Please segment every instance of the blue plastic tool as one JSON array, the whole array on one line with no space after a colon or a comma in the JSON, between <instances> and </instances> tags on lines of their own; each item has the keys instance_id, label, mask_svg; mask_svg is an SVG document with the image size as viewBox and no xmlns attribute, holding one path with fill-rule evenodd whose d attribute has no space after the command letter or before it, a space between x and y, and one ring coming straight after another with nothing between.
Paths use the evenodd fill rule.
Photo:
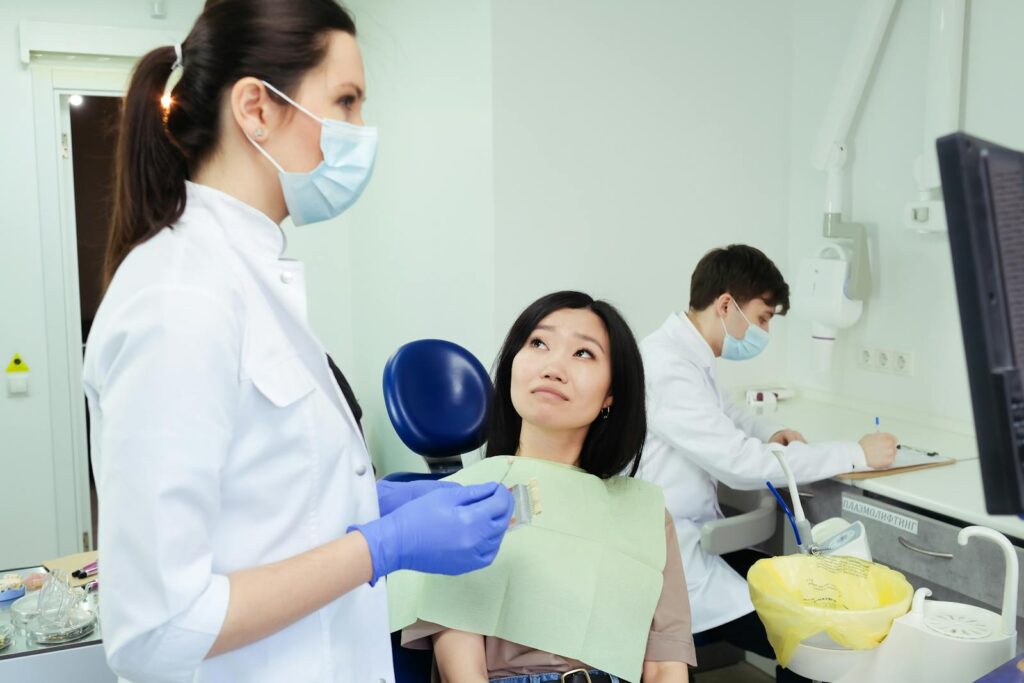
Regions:
<instances>
[{"instance_id":1,"label":"blue plastic tool","mask_svg":"<svg viewBox=\"0 0 1024 683\"><path fill-rule=\"evenodd\" d=\"M781 506L789 520L794 533L797 545L802 547L803 545L800 534L798 530L795 518L789 507L771 482L766 482L766 484Z\"/></svg>"}]
</instances>

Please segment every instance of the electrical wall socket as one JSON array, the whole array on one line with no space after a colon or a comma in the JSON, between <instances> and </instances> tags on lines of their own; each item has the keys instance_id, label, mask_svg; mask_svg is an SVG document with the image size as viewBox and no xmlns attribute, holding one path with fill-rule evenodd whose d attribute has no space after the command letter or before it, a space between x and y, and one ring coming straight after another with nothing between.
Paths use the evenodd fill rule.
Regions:
<instances>
[{"instance_id":1,"label":"electrical wall socket","mask_svg":"<svg viewBox=\"0 0 1024 683\"><path fill-rule=\"evenodd\" d=\"M914 356L913 352L894 349L863 346L858 349L856 363L858 368L866 370L909 377L914 375Z\"/></svg>"},{"instance_id":2,"label":"electrical wall socket","mask_svg":"<svg viewBox=\"0 0 1024 683\"><path fill-rule=\"evenodd\" d=\"M899 375L906 376L913 376L914 372L914 353L906 351L895 351L892 360L892 372Z\"/></svg>"},{"instance_id":3,"label":"electrical wall socket","mask_svg":"<svg viewBox=\"0 0 1024 683\"><path fill-rule=\"evenodd\" d=\"M857 367L864 369L870 370L874 368L875 362L876 350L870 347L863 346L858 349L857 360Z\"/></svg>"}]
</instances>

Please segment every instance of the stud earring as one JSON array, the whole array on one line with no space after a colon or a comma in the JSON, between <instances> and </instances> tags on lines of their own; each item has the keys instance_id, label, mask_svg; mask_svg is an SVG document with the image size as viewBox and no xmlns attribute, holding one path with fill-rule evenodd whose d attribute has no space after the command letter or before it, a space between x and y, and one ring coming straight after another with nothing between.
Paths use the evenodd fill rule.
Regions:
<instances>
[{"instance_id":1,"label":"stud earring","mask_svg":"<svg viewBox=\"0 0 1024 683\"><path fill-rule=\"evenodd\" d=\"M265 130L262 128L257 128L254 132L254 137L258 138L262 138L265 134Z\"/></svg>"}]
</instances>

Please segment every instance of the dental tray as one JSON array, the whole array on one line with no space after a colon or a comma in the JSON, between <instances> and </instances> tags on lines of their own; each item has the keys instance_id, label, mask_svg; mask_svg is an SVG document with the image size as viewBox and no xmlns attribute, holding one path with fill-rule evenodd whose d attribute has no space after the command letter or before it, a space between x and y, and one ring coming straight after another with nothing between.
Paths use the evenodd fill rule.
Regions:
<instances>
[{"instance_id":1,"label":"dental tray","mask_svg":"<svg viewBox=\"0 0 1024 683\"><path fill-rule=\"evenodd\" d=\"M42 613L30 621L28 628L29 635L34 642L41 645L53 645L71 642L91 634L95 630L96 622L96 615L90 612L79 608L68 608L62 618L57 619L55 614L47 613Z\"/></svg>"},{"instance_id":2,"label":"dental tray","mask_svg":"<svg viewBox=\"0 0 1024 683\"><path fill-rule=\"evenodd\" d=\"M9 573L0 578L0 602L8 602L22 597L25 593L25 588L23 578L20 574L13 573Z\"/></svg>"}]
</instances>

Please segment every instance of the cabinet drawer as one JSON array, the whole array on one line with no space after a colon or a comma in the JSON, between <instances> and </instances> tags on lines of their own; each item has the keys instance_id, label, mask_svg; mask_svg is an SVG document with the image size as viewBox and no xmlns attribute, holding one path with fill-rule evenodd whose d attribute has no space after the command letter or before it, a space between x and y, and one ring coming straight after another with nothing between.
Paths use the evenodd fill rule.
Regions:
<instances>
[{"instance_id":1,"label":"cabinet drawer","mask_svg":"<svg viewBox=\"0 0 1024 683\"><path fill-rule=\"evenodd\" d=\"M972 539L967 546L960 546L955 539L962 528L873 499L844 491L842 495L842 517L849 521L861 521L865 526L873 560L897 570L921 577L927 587L942 586L991 606L998 612L1002 602L1005 568L1002 552L996 545L981 539ZM1018 594L1017 614L1024 616L1024 596ZM1024 552L1016 547L1018 562L1024 563Z\"/></svg>"},{"instance_id":2,"label":"cabinet drawer","mask_svg":"<svg viewBox=\"0 0 1024 683\"><path fill-rule=\"evenodd\" d=\"M824 480L799 486L801 502L805 515L812 525L830 518L841 516L841 497L844 491L848 491L850 487L834 480Z\"/></svg>"}]
</instances>

